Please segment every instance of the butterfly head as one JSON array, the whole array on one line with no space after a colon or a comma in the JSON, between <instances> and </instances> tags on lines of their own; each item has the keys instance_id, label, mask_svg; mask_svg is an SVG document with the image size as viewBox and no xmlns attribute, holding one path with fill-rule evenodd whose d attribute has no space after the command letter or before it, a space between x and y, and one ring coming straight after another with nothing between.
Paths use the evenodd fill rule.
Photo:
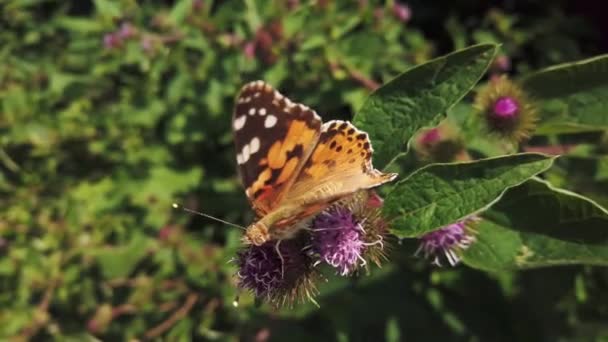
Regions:
<instances>
[{"instance_id":1,"label":"butterfly head","mask_svg":"<svg viewBox=\"0 0 608 342\"><path fill-rule=\"evenodd\" d=\"M263 244L270 239L269 229L265 223L259 221L254 223L247 227L247 229L243 238L243 242L246 244L252 244L258 246Z\"/></svg>"}]
</instances>

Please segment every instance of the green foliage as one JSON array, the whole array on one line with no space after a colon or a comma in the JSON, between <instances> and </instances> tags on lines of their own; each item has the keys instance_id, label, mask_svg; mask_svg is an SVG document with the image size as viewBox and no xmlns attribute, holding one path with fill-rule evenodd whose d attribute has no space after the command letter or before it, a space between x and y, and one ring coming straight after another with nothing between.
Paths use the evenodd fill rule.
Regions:
<instances>
[{"instance_id":1,"label":"green foliage","mask_svg":"<svg viewBox=\"0 0 608 342\"><path fill-rule=\"evenodd\" d=\"M443 4L412 3L412 22L397 18L392 2L318 2L291 7L290 2L257 0L146 2L97 0L91 1L7 1L1 2L0 69L0 339L77 341L116 340L273 340L551 340L592 339L606 336L606 270L588 266L545 269L527 273L510 273L514 269L563 264L606 265L604 191L607 186L606 139L594 132L572 138L557 125L599 130L605 105L606 57L599 57L542 71L523 79L526 86L542 104L541 136L516 147L483 137L483 148L473 148L472 140L481 138L468 94L489 69L490 77L509 70L518 75L556 63L569 62L596 54L595 45L578 42L594 40L579 17L562 13L562 1L518 4L510 11L479 5L456 6L447 13ZM435 270L411 257L418 241L409 239L393 244L385 267L346 279L334 277L320 288L319 308L309 304L282 310L256 305L251 295L242 292L238 309L231 305L237 295L234 258L243 232L171 209L173 201L244 226L254 219L235 172L230 119L235 95L244 82L264 78L294 100L316 109L325 119L351 119L357 107L356 124L369 132L376 150L374 164L381 168L399 156L404 159L389 166L403 176L386 199L387 214L406 212L423 201L442 203L422 216L398 216L405 224L392 226L398 235L412 237L484 209L506 192L483 216L476 243L464 256L465 263L488 273L466 268ZM418 129L434 125L447 116L441 123L456 126L474 162L428 165L407 150ZM538 154L506 154L558 147L568 155L555 160ZM496 67L496 55L511 57L513 68ZM549 183L532 180L519 184L542 171ZM568 149L563 146L580 145L588 148ZM531 6L532 12L516 12Z\"/></svg>"},{"instance_id":2,"label":"green foliage","mask_svg":"<svg viewBox=\"0 0 608 342\"><path fill-rule=\"evenodd\" d=\"M523 81L524 87L542 104L544 111L542 123L537 130L537 134L554 134L604 130L608 128L608 118L606 111L608 104L608 55L603 55L586 60L554 66L526 76Z\"/></svg>"},{"instance_id":3,"label":"green foliage","mask_svg":"<svg viewBox=\"0 0 608 342\"><path fill-rule=\"evenodd\" d=\"M608 265L608 211L589 199L571 192L552 187L549 183L534 179L511 189L488 211L484 215L484 221L479 226L478 242L465 254L465 261L468 265L482 269L494 271L500 270L549 266L561 264L582 264Z\"/></svg>"},{"instance_id":4,"label":"green foliage","mask_svg":"<svg viewBox=\"0 0 608 342\"><path fill-rule=\"evenodd\" d=\"M450 164L433 164L418 170L407 178L397 183L387 195L384 209L387 216L391 221L392 228L391 232L400 237L416 237L462 219L473 213L479 212L487 208L492 204L509 188L520 184L549 168L553 162L553 158L538 154L515 154L515 155L479 160L474 162Z\"/></svg>"},{"instance_id":5,"label":"green foliage","mask_svg":"<svg viewBox=\"0 0 608 342\"><path fill-rule=\"evenodd\" d=\"M485 44L464 49L433 60L409 70L405 72L370 95L355 117L354 123L369 133L376 150L374 157L377 165L381 167L387 164L399 154L410 140L414 133L424 126L431 126L438 123L441 115L445 113L468 93L483 75L494 58L497 49L495 45Z\"/></svg>"}]
</instances>

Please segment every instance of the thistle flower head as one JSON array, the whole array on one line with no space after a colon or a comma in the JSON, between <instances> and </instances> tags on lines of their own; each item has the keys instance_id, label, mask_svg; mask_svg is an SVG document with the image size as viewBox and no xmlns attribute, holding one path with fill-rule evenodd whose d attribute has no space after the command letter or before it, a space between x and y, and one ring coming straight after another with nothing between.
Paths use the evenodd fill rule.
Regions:
<instances>
[{"instance_id":1,"label":"thistle flower head","mask_svg":"<svg viewBox=\"0 0 608 342\"><path fill-rule=\"evenodd\" d=\"M520 109L520 106L515 98L507 96L503 97L499 97L494 103L493 112L495 116L505 118L511 118L517 115Z\"/></svg>"},{"instance_id":2,"label":"thistle flower head","mask_svg":"<svg viewBox=\"0 0 608 342\"><path fill-rule=\"evenodd\" d=\"M443 123L436 127L422 131L417 137L414 142L414 148L419 159L428 162L451 162L457 160L465 160L468 158L462 141L457 130L447 123Z\"/></svg>"},{"instance_id":3,"label":"thistle flower head","mask_svg":"<svg viewBox=\"0 0 608 342\"><path fill-rule=\"evenodd\" d=\"M491 133L515 142L519 142L529 137L534 130L537 119L535 107L528 98L524 91L516 84L511 81L505 76L501 76L491 82L477 94L475 101L475 106L482 116L486 126L487 130Z\"/></svg>"},{"instance_id":4,"label":"thistle flower head","mask_svg":"<svg viewBox=\"0 0 608 342\"><path fill-rule=\"evenodd\" d=\"M321 260L336 268L339 274L344 276L353 272L357 267L361 257L365 245L362 239L363 231L361 226L352 213L348 208L335 206L316 216L313 224L312 245L314 252L318 254Z\"/></svg>"},{"instance_id":5,"label":"thistle flower head","mask_svg":"<svg viewBox=\"0 0 608 342\"><path fill-rule=\"evenodd\" d=\"M292 239L279 241L270 241L260 246L251 245L237 254L236 260L239 270L237 274L240 288L251 291L258 298L264 299L278 305L292 303L305 295L311 297L314 287L311 279L312 271L312 263L310 257L302 251L303 245L299 239Z\"/></svg>"},{"instance_id":6,"label":"thistle flower head","mask_svg":"<svg viewBox=\"0 0 608 342\"><path fill-rule=\"evenodd\" d=\"M438 127L436 127L425 131L420 135L419 142L422 146L423 145L429 146L439 142L441 139L441 135Z\"/></svg>"},{"instance_id":7,"label":"thistle flower head","mask_svg":"<svg viewBox=\"0 0 608 342\"><path fill-rule=\"evenodd\" d=\"M446 259L451 266L455 266L460 260L460 253L471 245L475 240L474 231L471 226L480 220L475 216L471 217L446 226L438 230L423 235L420 239L420 245L416 254L423 253L425 258L432 258L432 263L441 267L441 259Z\"/></svg>"},{"instance_id":8,"label":"thistle flower head","mask_svg":"<svg viewBox=\"0 0 608 342\"><path fill-rule=\"evenodd\" d=\"M386 222L381 217L382 198L371 189L358 192L352 196L337 203L317 216L312 223L312 232L311 236L313 252L324 262L336 268L341 276L351 274L361 266L367 266L369 259L379 266L382 259L386 259L385 248L385 238L388 231Z\"/></svg>"},{"instance_id":9,"label":"thistle flower head","mask_svg":"<svg viewBox=\"0 0 608 342\"><path fill-rule=\"evenodd\" d=\"M387 259L387 253L390 248L390 244L387 240L389 229L389 225L382 215L382 207L385 201L373 190L364 190L358 192L349 199L345 201L344 206L348 208L354 215L360 223L364 233L362 238L365 244L365 248L363 258L367 261L370 261L380 267L382 261Z\"/></svg>"}]
</instances>

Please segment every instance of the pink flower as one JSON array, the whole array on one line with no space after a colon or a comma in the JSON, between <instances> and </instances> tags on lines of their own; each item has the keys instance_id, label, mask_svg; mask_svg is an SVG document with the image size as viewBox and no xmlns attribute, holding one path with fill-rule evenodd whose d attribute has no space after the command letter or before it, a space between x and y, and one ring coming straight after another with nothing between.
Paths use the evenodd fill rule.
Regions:
<instances>
[{"instance_id":1,"label":"pink flower","mask_svg":"<svg viewBox=\"0 0 608 342\"><path fill-rule=\"evenodd\" d=\"M126 22L121 25L121 26L117 32L118 37L122 39L128 39L134 37L136 34L136 30L134 26L130 23Z\"/></svg>"},{"instance_id":2,"label":"pink flower","mask_svg":"<svg viewBox=\"0 0 608 342\"><path fill-rule=\"evenodd\" d=\"M411 8L406 4L402 4L398 2L395 2L392 9L393 13L393 14L397 19L398 20L404 23L408 22L411 19L412 15Z\"/></svg>"},{"instance_id":3,"label":"pink flower","mask_svg":"<svg viewBox=\"0 0 608 342\"><path fill-rule=\"evenodd\" d=\"M244 45L243 50L243 52L245 56L249 59L255 59L256 45L254 41L249 41Z\"/></svg>"},{"instance_id":4,"label":"pink flower","mask_svg":"<svg viewBox=\"0 0 608 342\"><path fill-rule=\"evenodd\" d=\"M103 40L103 44L105 49L112 49L120 47L122 44L122 40L120 36L114 32L110 33L108 33L104 35Z\"/></svg>"}]
</instances>

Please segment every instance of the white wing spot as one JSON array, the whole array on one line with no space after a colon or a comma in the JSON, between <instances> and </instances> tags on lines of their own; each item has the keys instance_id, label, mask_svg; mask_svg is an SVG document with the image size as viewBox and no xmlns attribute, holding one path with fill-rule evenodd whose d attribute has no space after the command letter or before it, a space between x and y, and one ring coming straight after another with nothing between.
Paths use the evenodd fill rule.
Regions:
<instances>
[{"instance_id":1,"label":"white wing spot","mask_svg":"<svg viewBox=\"0 0 608 342\"><path fill-rule=\"evenodd\" d=\"M253 98L256 98L260 96L262 94L260 93L254 93L253 96Z\"/></svg>"},{"instance_id":2,"label":"white wing spot","mask_svg":"<svg viewBox=\"0 0 608 342\"><path fill-rule=\"evenodd\" d=\"M238 153L237 156L237 164L241 165L242 164L244 163L242 154L240 153Z\"/></svg>"},{"instance_id":3,"label":"white wing spot","mask_svg":"<svg viewBox=\"0 0 608 342\"><path fill-rule=\"evenodd\" d=\"M243 101L245 103L247 103L251 101L251 97L248 96L244 98Z\"/></svg>"},{"instance_id":4,"label":"white wing spot","mask_svg":"<svg viewBox=\"0 0 608 342\"><path fill-rule=\"evenodd\" d=\"M254 108L250 108L248 112L250 116L251 114L252 116L255 115L256 109Z\"/></svg>"},{"instance_id":5,"label":"white wing spot","mask_svg":"<svg viewBox=\"0 0 608 342\"><path fill-rule=\"evenodd\" d=\"M260 140L258 137L254 137L249 144L250 150L250 154L254 154L259 151L260 145Z\"/></svg>"},{"instance_id":6,"label":"white wing spot","mask_svg":"<svg viewBox=\"0 0 608 342\"><path fill-rule=\"evenodd\" d=\"M246 115L243 115L239 117L235 119L234 118L233 126L234 130L238 131L244 127L247 117Z\"/></svg>"},{"instance_id":7,"label":"white wing spot","mask_svg":"<svg viewBox=\"0 0 608 342\"><path fill-rule=\"evenodd\" d=\"M242 150L242 157L243 163L247 162L249 160L250 154L250 149L249 145L245 145Z\"/></svg>"},{"instance_id":8,"label":"white wing spot","mask_svg":"<svg viewBox=\"0 0 608 342\"><path fill-rule=\"evenodd\" d=\"M266 109L265 108L261 108L258 110L258 114L262 116L266 115L267 113Z\"/></svg>"},{"instance_id":9,"label":"white wing spot","mask_svg":"<svg viewBox=\"0 0 608 342\"><path fill-rule=\"evenodd\" d=\"M264 125L265 128L271 128L275 126L277 122L277 117L273 115L268 115L265 120Z\"/></svg>"}]
</instances>

